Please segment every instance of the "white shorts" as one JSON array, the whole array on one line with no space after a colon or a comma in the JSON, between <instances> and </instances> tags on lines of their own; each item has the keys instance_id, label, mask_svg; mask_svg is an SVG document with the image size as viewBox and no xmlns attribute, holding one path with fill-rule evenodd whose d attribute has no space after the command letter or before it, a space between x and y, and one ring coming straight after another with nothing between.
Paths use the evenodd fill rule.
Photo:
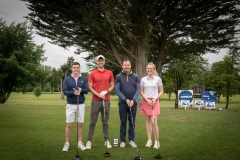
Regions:
<instances>
[{"instance_id":1,"label":"white shorts","mask_svg":"<svg viewBox=\"0 0 240 160\"><path fill-rule=\"evenodd\" d=\"M77 111L77 105L73 104L67 104L66 107L66 121L67 123L71 123L75 121L75 115ZM78 111L78 122L82 123L84 122L85 108L85 104L79 104Z\"/></svg>"}]
</instances>

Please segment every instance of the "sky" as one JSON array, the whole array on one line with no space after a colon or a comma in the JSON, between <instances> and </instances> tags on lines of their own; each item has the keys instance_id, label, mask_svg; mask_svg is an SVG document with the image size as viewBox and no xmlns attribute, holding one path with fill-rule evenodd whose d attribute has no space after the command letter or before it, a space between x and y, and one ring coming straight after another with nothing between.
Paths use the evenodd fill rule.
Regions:
<instances>
[{"instance_id":1,"label":"sky","mask_svg":"<svg viewBox=\"0 0 240 160\"><path fill-rule=\"evenodd\" d=\"M73 56L75 60L81 64L81 71L84 72L88 72L86 67L86 63L83 57L87 57L88 53L81 53L81 55L75 55L74 53L75 49L76 48L72 47L67 50L64 49L56 45L49 43L50 39L46 38L47 37L42 37L36 34L33 34L33 39L35 43L35 44L39 45L44 44L45 56L46 58L47 56L47 61L44 62L43 65L52 66L50 67L60 68L60 66L67 62L67 58ZM8 25L13 22L17 23L21 23L27 20L23 17L30 13L30 12L27 7L25 2L23 2L19 0L0 0L0 16ZM222 49L219 54L206 54L204 57L209 60L208 61L210 64L219 61L221 61L226 54L227 50L228 49Z\"/></svg>"}]
</instances>

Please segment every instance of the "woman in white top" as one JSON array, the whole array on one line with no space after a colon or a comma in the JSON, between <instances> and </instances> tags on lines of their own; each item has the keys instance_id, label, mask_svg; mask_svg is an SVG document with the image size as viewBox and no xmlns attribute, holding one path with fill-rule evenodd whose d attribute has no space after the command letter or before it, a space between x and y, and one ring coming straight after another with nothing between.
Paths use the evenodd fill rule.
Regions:
<instances>
[{"instance_id":1,"label":"woman in white top","mask_svg":"<svg viewBox=\"0 0 240 160\"><path fill-rule=\"evenodd\" d=\"M146 128L148 140L146 144L146 147L151 147L152 143L151 137L153 132L155 140L155 144L154 144L153 148L157 149L160 147L159 138L159 131L157 123L157 117L160 113L160 104L159 100L163 93L164 92L161 78L157 74L155 65L151 62L146 66L147 75L141 79L140 86L140 93L143 99L142 104L142 106L140 112L141 114L145 115L146 123Z\"/></svg>"}]
</instances>

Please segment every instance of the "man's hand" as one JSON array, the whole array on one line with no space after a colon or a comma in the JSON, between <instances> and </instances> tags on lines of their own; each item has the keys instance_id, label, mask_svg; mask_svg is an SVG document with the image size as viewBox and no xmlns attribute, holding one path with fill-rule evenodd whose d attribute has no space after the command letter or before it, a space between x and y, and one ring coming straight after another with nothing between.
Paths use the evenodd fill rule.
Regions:
<instances>
[{"instance_id":1,"label":"man's hand","mask_svg":"<svg viewBox=\"0 0 240 160\"><path fill-rule=\"evenodd\" d=\"M80 95L81 91L81 88L74 88L74 94L76 95Z\"/></svg>"},{"instance_id":2,"label":"man's hand","mask_svg":"<svg viewBox=\"0 0 240 160\"><path fill-rule=\"evenodd\" d=\"M131 99L129 106L130 107L132 107L134 105L134 101L132 100Z\"/></svg>"},{"instance_id":3,"label":"man's hand","mask_svg":"<svg viewBox=\"0 0 240 160\"><path fill-rule=\"evenodd\" d=\"M126 102L128 106L128 107L132 107L134 105L134 101L132 100L127 99Z\"/></svg>"},{"instance_id":4,"label":"man's hand","mask_svg":"<svg viewBox=\"0 0 240 160\"><path fill-rule=\"evenodd\" d=\"M131 102L128 98L126 101L126 102L129 107L131 103Z\"/></svg>"},{"instance_id":5,"label":"man's hand","mask_svg":"<svg viewBox=\"0 0 240 160\"><path fill-rule=\"evenodd\" d=\"M105 96L108 92L107 90L100 92L99 95L100 98L104 98Z\"/></svg>"}]
</instances>

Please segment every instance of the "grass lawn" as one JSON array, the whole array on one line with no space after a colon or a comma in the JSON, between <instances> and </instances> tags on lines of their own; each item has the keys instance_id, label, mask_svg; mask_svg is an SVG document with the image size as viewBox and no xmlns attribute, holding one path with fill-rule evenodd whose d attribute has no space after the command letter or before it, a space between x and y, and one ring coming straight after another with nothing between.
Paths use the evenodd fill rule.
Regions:
<instances>
[{"instance_id":1,"label":"grass lawn","mask_svg":"<svg viewBox=\"0 0 240 160\"><path fill-rule=\"evenodd\" d=\"M184 110L184 108L174 109L174 96L168 101L166 93L161 102L161 114L158 118L158 123L160 130L160 141L161 145L160 152L164 160L238 160L240 156L240 95L231 98L229 109L225 110L225 99L221 96L221 103L216 103L216 110L197 110L196 108ZM6 104L0 104L0 160L28 160L32 159L37 160L71 160L76 154L76 127L73 128L70 144L70 150L66 153L61 151L65 141L65 109L66 101L60 99L59 93L49 94L45 93L38 99L31 93L24 94L18 93L12 93ZM92 141L92 149L85 152L78 150L82 160L101 160L105 159L114 160L133 160L138 155L136 150L127 145L126 148L115 147L107 150L110 154L110 158L104 158L103 154L106 150L103 138L100 117L95 129L95 134ZM154 159L154 156L158 154L158 150L151 148L146 148L145 144L147 140L144 117L140 114L138 109L136 121L136 143L138 144L139 154L143 160L149 160ZM116 96L112 96L111 103L111 110L109 124L109 135L111 143L115 137L119 139L119 129L120 123L117 104L118 100ZM91 94L86 96L86 106L85 120L83 134L83 142L86 143L89 121ZM218 111L219 107L224 110Z\"/></svg>"}]
</instances>

